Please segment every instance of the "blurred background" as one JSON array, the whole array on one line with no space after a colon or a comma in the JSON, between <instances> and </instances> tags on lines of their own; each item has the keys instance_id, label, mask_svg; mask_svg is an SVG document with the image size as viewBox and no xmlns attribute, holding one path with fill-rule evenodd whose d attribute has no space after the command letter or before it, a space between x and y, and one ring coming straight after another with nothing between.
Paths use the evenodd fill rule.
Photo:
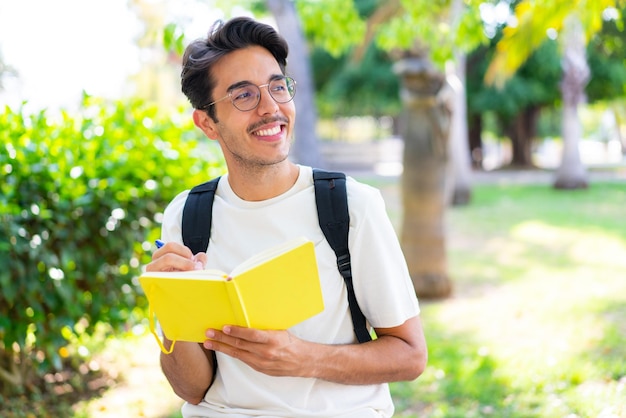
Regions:
<instances>
[{"instance_id":1,"label":"blurred background","mask_svg":"<svg viewBox=\"0 0 626 418\"><path fill-rule=\"evenodd\" d=\"M246 14L275 26L291 46L287 72L298 81L298 117L291 159L299 163L343 171L380 189L401 242L420 302L430 354L429 368L417 381L391 384L398 417L626 417L626 280L626 68L625 1L327 0L21 0L0 0L0 266L0 410L1 417L178 417L181 401L172 393L158 366L158 347L147 331L147 304L136 278L149 260L165 206L178 193L225 171L219 150L192 125L190 108L179 88L181 53L191 40L205 36L216 20Z\"/></svg>"}]
</instances>

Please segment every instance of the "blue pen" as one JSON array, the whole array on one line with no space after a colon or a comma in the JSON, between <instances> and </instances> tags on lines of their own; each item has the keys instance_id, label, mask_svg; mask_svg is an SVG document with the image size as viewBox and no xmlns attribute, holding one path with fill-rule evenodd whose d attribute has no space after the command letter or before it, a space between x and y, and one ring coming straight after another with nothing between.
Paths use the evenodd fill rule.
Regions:
<instances>
[{"instance_id":1,"label":"blue pen","mask_svg":"<svg viewBox=\"0 0 626 418\"><path fill-rule=\"evenodd\" d=\"M164 246L165 244L164 242L158 239L155 242L156 248L158 249Z\"/></svg>"}]
</instances>

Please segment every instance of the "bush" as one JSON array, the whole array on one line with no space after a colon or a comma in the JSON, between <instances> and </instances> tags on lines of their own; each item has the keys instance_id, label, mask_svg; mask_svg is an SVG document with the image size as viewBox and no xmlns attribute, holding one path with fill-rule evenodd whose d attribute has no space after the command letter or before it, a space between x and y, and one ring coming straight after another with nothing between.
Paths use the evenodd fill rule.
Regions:
<instances>
[{"instance_id":1,"label":"bush","mask_svg":"<svg viewBox=\"0 0 626 418\"><path fill-rule=\"evenodd\" d=\"M157 108L136 101L107 103L86 96L78 113L72 116L63 110L55 119L44 111L28 116L23 108L16 111L6 108L0 119L0 266L0 359L0 395L35 392L43 374L60 369L79 353L86 354L76 342L105 324L108 333L122 330L144 316L146 301L136 280L142 265L148 262L153 240L157 237L161 212L176 193L222 171L223 163L214 146L200 146L199 135L190 118L181 111L174 115L159 115Z\"/></svg>"}]
</instances>

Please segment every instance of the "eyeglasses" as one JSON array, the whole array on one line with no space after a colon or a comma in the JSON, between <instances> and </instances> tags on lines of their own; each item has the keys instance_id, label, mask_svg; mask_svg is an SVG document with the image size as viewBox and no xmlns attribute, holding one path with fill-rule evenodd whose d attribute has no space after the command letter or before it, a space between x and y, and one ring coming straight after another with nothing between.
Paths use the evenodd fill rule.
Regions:
<instances>
[{"instance_id":1,"label":"eyeglasses","mask_svg":"<svg viewBox=\"0 0 626 418\"><path fill-rule=\"evenodd\" d=\"M205 111L209 107L230 97L233 106L241 111L250 111L256 108L260 102L261 94L261 88L266 87L271 97L278 103L287 103L294 98L296 90L296 81L290 77L283 76L272 79L269 83L257 86L251 83L246 82L230 89L227 95L215 101L204 106Z\"/></svg>"}]
</instances>

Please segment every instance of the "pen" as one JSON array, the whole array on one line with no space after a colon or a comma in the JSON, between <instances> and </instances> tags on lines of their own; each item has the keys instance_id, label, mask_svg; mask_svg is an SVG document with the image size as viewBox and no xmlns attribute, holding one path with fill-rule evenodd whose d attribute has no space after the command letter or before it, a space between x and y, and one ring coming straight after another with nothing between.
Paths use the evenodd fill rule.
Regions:
<instances>
[{"instance_id":1,"label":"pen","mask_svg":"<svg viewBox=\"0 0 626 418\"><path fill-rule=\"evenodd\" d=\"M164 242L158 239L155 242L156 248L158 249L164 246L165 244Z\"/></svg>"}]
</instances>

